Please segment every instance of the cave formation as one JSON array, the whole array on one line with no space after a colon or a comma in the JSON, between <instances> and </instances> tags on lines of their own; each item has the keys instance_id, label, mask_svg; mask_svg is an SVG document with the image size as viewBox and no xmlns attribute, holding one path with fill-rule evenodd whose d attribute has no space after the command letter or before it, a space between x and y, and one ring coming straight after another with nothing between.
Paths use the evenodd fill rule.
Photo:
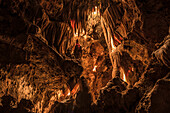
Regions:
<instances>
[{"instance_id":1,"label":"cave formation","mask_svg":"<svg viewBox=\"0 0 170 113\"><path fill-rule=\"evenodd\" d=\"M170 17L170 0L0 0L0 112L3 113L56 113L168 113L170 105L170 74L169 70L170 66L170 48Z\"/></svg>"}]
</instances>

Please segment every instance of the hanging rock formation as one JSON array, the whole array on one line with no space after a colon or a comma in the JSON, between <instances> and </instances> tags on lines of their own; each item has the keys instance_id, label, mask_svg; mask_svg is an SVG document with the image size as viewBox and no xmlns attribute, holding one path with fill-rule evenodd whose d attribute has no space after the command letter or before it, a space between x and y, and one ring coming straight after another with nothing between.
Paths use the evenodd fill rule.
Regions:
<instances>
[{"instance_id":1,"label":"hanging rock formation","mask_svg":"<svg viewBox=\"0 0 170 113\"><path fill-rule=\"evenodd\" d=\"M169 37L170 33L169 0L77 0L0 0L0 112L36 112L40 113L47 112L78 112L101 113L149 113L163 113L169 112L170 100L169 96L170 92L169 63ZM80 42L83 46L83 53L81 61L73 58L72 54L68 55L67 50L73 51L76 37L78 32ZM101 12L98 17L88 19L88 16L93 14L96 9ZM75 95L70 94L72 89L76 90ZM84 35L87 35L86 39L81 33L84 28ZM90 26L91 21L95 23L94 26ZM84 86L81 83L82 77ZM126 80L123 79L125 74Z\"/></svg>"}]
</instances>

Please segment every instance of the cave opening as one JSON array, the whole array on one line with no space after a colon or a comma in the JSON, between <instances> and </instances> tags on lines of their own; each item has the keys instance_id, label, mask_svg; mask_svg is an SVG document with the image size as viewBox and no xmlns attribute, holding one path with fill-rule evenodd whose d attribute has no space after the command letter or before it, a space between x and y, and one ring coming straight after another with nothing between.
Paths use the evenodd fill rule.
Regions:
<instances>
[{"instance_id":1,"label":"cave opening","mask_svg":"<svg viewBox=\"0 0 170 113\"><path fill-rule=\"evenodd\" d=\"M169 75L170 62L169 57L170 36L169 9L169 0L149 0L145 1L137 0L0 0L0 113L11 112L17 113L20 112L25 113L29 112L42 113L144 113L165 113L169 112L170 98L169 99L170 92L169 88L170 84Z\"/></svg>"}]
</instances>

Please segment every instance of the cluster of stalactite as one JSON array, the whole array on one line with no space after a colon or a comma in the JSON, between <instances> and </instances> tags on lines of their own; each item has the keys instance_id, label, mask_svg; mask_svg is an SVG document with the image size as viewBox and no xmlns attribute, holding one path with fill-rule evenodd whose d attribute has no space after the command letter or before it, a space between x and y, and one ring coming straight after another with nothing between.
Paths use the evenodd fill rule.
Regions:
<instances>
[{"instance_id":1,"label":"cluster of stalactite","mask_svg":"<svg viewBox=\"0 0 170 113\"><path fill-rule=\"evenodd\" d=\"M108 41L108 46L111 50L112 46L112 39L113 41L113 45L117 47L121 43L123 39L127 39L128 38L127 35L133 28L135 20L135 19L137 20L138 19L137 15L138 16L139 12L136 11L138 10L130 7L125 3L119 3L115 2L110 5L112 6L107 7L102 16L102 19L101 19L104 32L106 39L107 43ZM129 13L128 15L127 12L128 10L132 10L132 12L131 17ZM132 13L134 12L135 9L136 13ZM137 17L137 18L131 18L133 17ZM134 3L133 5L135 5Z\"/></svg>"},{"instance_id":2,"label":"cluster of stalactite","mask_svg":"<svg viewBox=\"0 0 170 113\"><path fill-rule=\"evenodd\" d=\"M121 19L123 14L124 14L124 10L122 8L122 4L119 4L123 1L121 0L114 0L116 1L108 0L82 0L84 1L76 0L70 0L72 1L64 0L50 0L48 1L45 0L41 1L36 1L37 3L39 2L41 6L35 11L35 17L34 20L36 24L37 25L41 28L43 36L45 37L48 42L50 46L54 47L60 53L64 55L66 51L72 44L73 43L71 37L73 37L73 34L78 34L78 37L83 31L86 35L86 22L88 18L89 14L90 16L95 11L101 15L101 16L105 13L107 13L107 10L112 10L113 13L109 14L109 15L114 17L119 20ZM111 21L111 25L110 29L113 31L111 31L112 35L114 32L113 39L114 45L119 45L125 36L126 33L123 30L123 34L119 32L115 32L115 28L120 24L120 22L114 19L112 23ZM36 16L36 14L41 15L42 12L44 16L42 20ZM124 25L120 25L121 29L119 26L118 30L123 29L122 27L126 27ZM54 33L51 31L56 31L59 33ZM110 4L115 7L110 7ZM125 20L124 24L127 24ZM126 26L129 27L130 25ZM109 24L110 24L110 23L106 23Z\"/></svg>"},{"instance_id":3,"label":"cluster of stalactite","mask_svg":"<svg viewBox=\"0 0 170 113\"><path fill-rule=\"evenodd\" d=\"M10 99L10 95L16 99L17 109L22 108L26 108L29 106L20 106L23 102L27 103L25 99L29 100L34 105L31 104L29 109L33 112L48 112L54 109L58 112L93 113L114 112L118 113L123 112L149 112L150 110L154 113L159 112L169 112L169 75L169 59L168 55L169 51L169 36L164 39L164 43L157 45L161 48L154 52L154 44L162 41L167 34L169 26L167 12L168 4L167 0L155 0L142 1L128 0L32 0L0 0L0 70L0 95L3 108L0 104L0 111L10 111L14 108L9 108L11 102L7 101L9 105L5 106L4 101ZM65 60L60 54L64 55L66 51L75 41L74 33L81 34L82 30L85 26L88 15L93 14L96 9L100 12L101 22L105 37L103 41L104 36L97 38L86 38L90 41L85 44L87 49L87 54L83 56L82 66L74 59ZM108 82L111 78L112 68L116 67L121 66L120 72L123 70L123 75L119 73ZM154 58L150 59L148 51L153 52ZM147 45L146 37L152 45ZM83 74L86 79L79 79ZM126 83L128 83L132 86L129 88ZM110 59L108 57L108 49L110 54ZM90 105L93 103L97 101L96 105ZM125 73L127 77L125 81L124 77ZM84 40L85 38L75 37ZM106 85L106 87L100 88ZM76 96L72 98L75 94Z\"/></svg>"},{"instance_id":4,"label":"cluster of stalactite","mask_svg":"<svg viewBox=\"0 0 170 113\"><path fill-rule=\"evenodd\" d=\"M101 8L102 1L92 0L85 1L85 0L82 1L78 0L73 0L69 1L65 0L61 0L47 1L43 0L40 4L45 11L45 15L42 23L39 23L42 29L42 33L43 35L47 40L50 46L51 46L57 49L57 51L63 55L64 55L66 51L69 47L73 45L73 43L74 43L72 38L73 36L73 34L78 34L78 37L83 31L86 35L86 30L85 26L89 15L96 10L97 10L97 13L99 13ZM53 31L56 31L56 33L51 32Z\"/></svg>"},{"instance_id":5,"label":"cluster of stalactite","mask_svg":"<svg viewBox=\"0 0 170 113\"><path fill-rule=\"evenodd\" d=\"M71 13L70 22L74 33L75 33L77 32L79 37L80 32L82 32L82 28L85 32L86 34L86 30L85 25L89 15L96 10L97 10L97 14L99 11L99 4L95 2L94 1L89 4L91 5L88 5L90 1L86 2L88 1L81 1L81 2L79 1L77 5L75 2L71 3L72 4L71 11L72 11ZM92 4L93 3L95 4Z\"/></svg>"},{"instance_id":6,"label":"cluster of stalactite","mask_svg":"<svg viewBox=\"0 0 170 113\"><path fill-rule=\"evenodd\" d=\"M88 15L92 14L96 9L97 11L97 13L101 13L100 15L102 14L109 5L111 3L113 3L113 1L111 0L86 0L88 1L84 0L83 1L77 0L73 0L68 3L69 5L68 4L69 9L69 13L67 14L71 14L67 16L70 20L71 25L73 29L74 33L78 31L78 36L80 33L81 29L84 29L86 33L85 25L88 18ZM123 0L116 0L114 2L120 2Z\"/></svg>"},{"instance_id":7,"label":"cluster of stalactite","mask_svg":"<svg viewBox=\"0 0 170 113\"><path fill-rule=\"evenodd\" d=\"M140 16L139 11L136 7L136 5L134 1L129 1L125 2L125 1L120 2L112 1L114 2L110 2L110 4L105 10L102 15L101 20L102 27L104 32L105 38L109 51L110 58L113 66L113 70L112 77L115 77L118 70L121 71L120 77L125 81L129 83L130 84L134 84L135 80L136 82L139 76L137 75L136 74L136 69L138 69L138 73L140 73L137 65L135 64L142 65L143 65L141 62L144 58L141 59L136 57L135 59L134 56L135 54L135 57L138 53L137 51L134 55L130 55L134 52L131 51L127 52L126 49L127 49L126 46L130 47L135 45L134 42L131 42L128 37L129 33L133 31L135 24L136 21L140 21ZM129 76L129 73L133 73L132 77ZM147 54L145 51L145 56L147 56ZM147 50L143 47L140 48L142 48L145 50ZM122 68L118 69L120 65L120 67ZM144 66L140 67L142 68Z\"/></svg>"}]
</instances>

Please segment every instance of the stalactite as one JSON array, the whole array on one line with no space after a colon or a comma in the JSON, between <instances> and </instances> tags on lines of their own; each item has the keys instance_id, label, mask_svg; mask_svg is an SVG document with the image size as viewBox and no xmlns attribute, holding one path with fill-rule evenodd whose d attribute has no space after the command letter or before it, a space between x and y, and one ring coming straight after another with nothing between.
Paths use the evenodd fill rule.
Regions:
<instances>
[{"instance_id":1,"label":"stalactite","mask_svg":"<svg viewBox=\"0 0 170 113\"><path fill-rule=\"evenodd\" d=\"M76 32L77 34L78 32L78 22L77 20L76 27L77 25Z\"/></svg>"},{"instance_id":2,"label":"stalactite","mask_svg":"<svg viewBox=\"0 0 170 113\"><path fill-rule=\"evenodd\" d=\"M74 24L74 35L76 32L76 21Z\"/></svg>"},{"instance_id":3,"label":"stalactite","mask_svg":"<svg viewBox=\"0 0 170 113\"><path fill-rule=\"evenodd\" d=\"M107 10L108 16L109 14L111 18L112 16L111 20L112 18L112 23L115 28L116 21L116 17L114 13L111 11L113 10L110 6Z\"/></svg>"},{"instance_id":4,"label":"stalactite","mask_svg":"<svg viewBox=\"0 0 170 113\"><path fill-rule=\"evenodd\" d=\"M119 15L122 16L124 15L124 13L123 9L119 6L117 7L118 9Z\"/></svg>"},{"instance_id":5,"label":"stalactite","mask_svg":"<svg viewBox=\"0 0 170 113\"><path fill-rule=\"evenodd\" d=\"M80 34L80 22L78 22L78 37Z\"/></svg>"},{"instance_id":6,"label":"stalactite","mask_svg":"<svg viewBox=\"0 0 170 113\"><path fill-rule=\"evenodd\" d=\"M115 18L118 19L119 17L119 13L118 15L117 10L115 6L113 6L112 10Z\"/></svg>"},{"instance_id":7,"label":"stalactite","mask_svg":"<svg viewBox=\"0 0 170 113\"><path fill-rule=\"evenodd\" d=\"M119 36L115 34L114 37L115 41L117 41L120 45L121 42L118 38Z\"/></svg>"},{"instance_id":8,"label":"stalactite","mask_svg":"<svg viewBox=\"0 0 170 113\"><path fill-rule=\"evenodd\" d=\"M80 31L82 28L82 24L80 20ZM82 32L83 31L79 32L82 33Z\"/></svg>"},{"instance_id":9,"label":"stalactite","mask_svg":"<svg viewBox=\"0 0 170 113\"><path fill-rule=\"evenodd\" d=\"M92 9L92 12L94 12L94 6Z\"/></svg>"},{"instance_id":10,"label":"stalactite","mask_svg":"<svg viewBox=\"0 0 170 113\"><path fill-rule=\"evenodd\" d=\"M89 10L88 8L86 14L89 14ZM86 22L88 17L88 15L86 18Z\"/></svg>"},{"instance_id":11,"label":"stalactite","mask_svg":"<svg viewBox=\"0 0 170 113\"><path fill-rule=\"evenodd\" d=\"M113 41L115 46L117 47L118 46L118 42L114 40L116 39L114 37Z\"/></svg>"},{"instance_id":12,"label":"stalactite","mask_svg":"<svg viewBox=\"0 0 170 113\"><path fill-rule=\"evenodd\" d=\"M119 36L121 35L117 32L115 32L115 34L118 38L119 37L120 40L123 40L122 36Z\"/></svg>"}]
</instances>

